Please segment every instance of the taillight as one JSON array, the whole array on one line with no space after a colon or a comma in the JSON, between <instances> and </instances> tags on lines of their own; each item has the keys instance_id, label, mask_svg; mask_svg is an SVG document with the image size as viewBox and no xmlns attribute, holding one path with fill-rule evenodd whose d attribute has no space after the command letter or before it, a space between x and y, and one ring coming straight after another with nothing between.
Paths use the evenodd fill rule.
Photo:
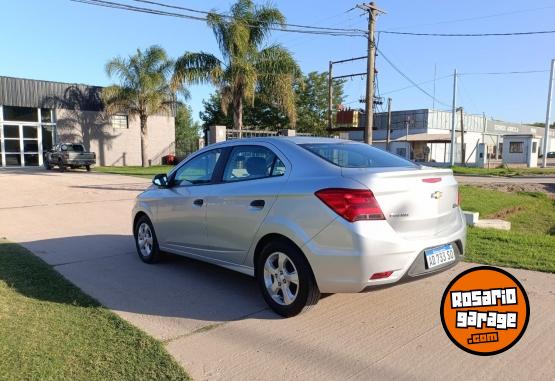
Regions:
<instances>
[{"instance_id":1,"label":"taillight","mask_svg":"<svg viewBox=\"0 0 555 381\"><path fill-rule=\"evenodd\" d=\"M340 188L329 188L318 191L314 194L336 213L348 221L353 222L361 220L384 220L385 218L381 209L373 193L369 190L348 189Z\"/></svg>"}]
</instances>

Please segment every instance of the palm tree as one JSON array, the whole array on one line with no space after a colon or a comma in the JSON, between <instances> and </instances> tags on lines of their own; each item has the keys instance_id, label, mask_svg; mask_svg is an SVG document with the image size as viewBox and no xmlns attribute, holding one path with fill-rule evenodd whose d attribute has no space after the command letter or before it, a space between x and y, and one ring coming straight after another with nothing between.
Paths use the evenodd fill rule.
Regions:
<instances>
[{"instance_id":1,"label":"palm tree","mask_svg":"<svg viewBox=\"0 0 555 381\"><path fill-rule=\"evenodd\" d=\"M219 88L222 108L226 113L231 105L233 116L233 124L241 137L243 102L254 103L255 94L263 100L276 106L288 116L292 125L296 122L295 98L293 86L300 75L300 69L289 51L277 44L262 47L273 28L284 27L285 17L278 9L268 6L255 6L251 0L239 0L231 7L229 16L212 12L207 15L207 22L214 32L222 55L222 59L205 52L187 52L176 61L172 84L176 88L184 83L210 83Z\"/></svg>"},{"instance_id":2,"label":"palm tree","mask_svg":"<svg viewBox=\"0 0 555 381\"><path fill-rule=\"evenodd\" d=\"M137 115L140 121L141 137L141 159L143 168L148 166L148 119L151 115L170 112L176 101L175 91L179 90L184 91L182 87L171 88L169 81L174 63L169 59L164 49L155 45L142 51L138 48L136 53L126 58L118 57L114 58L107 63L105 68L109 77L117 77L120 84L107 87L102 90L102 97L106 112L110 114L121 112L126 112L132 115Z\"/></svg>"}]
</instances>

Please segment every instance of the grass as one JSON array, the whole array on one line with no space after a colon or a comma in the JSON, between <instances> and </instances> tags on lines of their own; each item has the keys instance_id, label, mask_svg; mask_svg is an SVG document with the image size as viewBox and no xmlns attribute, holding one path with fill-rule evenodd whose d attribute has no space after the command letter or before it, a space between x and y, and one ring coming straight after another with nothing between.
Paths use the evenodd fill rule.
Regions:
<instances>
[{"instance_id":1,"label":"grass","mask_svg":"<svg viewBox=\"0 0 555 381\"><path fill-rule=\"evenodd\" d=\"M456 167L452 167L454 174L459 175L471 175L494 176L528 176L530 175L535 176L539 175L550 176L555 176L555 167L545 168L508 168L504 167L496 168L492 168L462 167Z\"/></svg>"},{"instance_id":2,"label":"grass","mask_svg":"<svg viewBox=\"0 0 555 381\"><path fill-rule=\"evenodd\" d=\"M174 167L170 165L159 165L157 166L146 167L136 166L102 166L94 167L92 171L103 173L107 173L125 175L147 178L151 178L157 174L170 172L169 171Z\"/></svg>"},{"instance_id":3,"label":"grass","mask_svg":"<svg viewBox=\"0 0 555 381\"><path fill-rule=\"evenodd\" d=\"M48 265L19 245L0 239L0 379L13 380L37 380L58 379L83 380L130 379L185 380L189 379L187 375L165 350L162 344L126 322L75 287Z\"/></svg>"},{"instance_id":4,"label":"grass","mask_svg":"<svg viewBox=\"0 0 555 381\"><path fill-rule=\"evenodd\" d=\"M511 231L501 231L490 229L469 228L467 238L467 252L465 257L465 261L501 266L534 270L555 273L555 237L548 235L520 233Z\"/></svg>"},{"instance_id":5,"label":"grass","mask_svg":"<svg viewBox=\"0 0 555 381\"><path fill-rule=\"evenodd\" d=\"M525 192L509 193L485 189L472 186L461 186L462 206L464 210L479 212L481 218L500 218L511 222L511 231L501 231L490 229L469 228L467 240L468 245L466 260L480 263L521 268L549 272L555 272L555 200L550 199L545 193Z\"/></svg>"},{"instance_id":6,"label":"grass","mask_svg":"<svg viewBox=\"0 0 555 381\"><path fill-rule=\"evenodd\" d=\"M463 210L476 212L480 212L480 218L499 218L511 222L513 231L524 233L531 233L552 235L555 234L555 200L550 199L545 193L535 192L521 192L511 193L492 190L466 185L461 185L460 188Z\"/></svg>"}]
</instances>

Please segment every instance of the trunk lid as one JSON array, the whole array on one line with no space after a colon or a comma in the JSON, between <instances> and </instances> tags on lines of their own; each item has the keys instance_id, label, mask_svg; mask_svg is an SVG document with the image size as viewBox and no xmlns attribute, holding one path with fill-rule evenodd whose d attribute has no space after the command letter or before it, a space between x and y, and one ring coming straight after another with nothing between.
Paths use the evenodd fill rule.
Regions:
<instances>
[{"instance_id":1,"label":"trunk lid","mask_svg":"<svg viewBox=\"0 0 555 381\"><path fill-rule=\"evenodd\" d=\"M342 168L342 175L359 182L368 187L373 193L380 206L387 221L395 231L407 237L438 235L458 224L458 185L450 169L443 169L424 167L418 168Z\"/></svg>"}]
</instances>

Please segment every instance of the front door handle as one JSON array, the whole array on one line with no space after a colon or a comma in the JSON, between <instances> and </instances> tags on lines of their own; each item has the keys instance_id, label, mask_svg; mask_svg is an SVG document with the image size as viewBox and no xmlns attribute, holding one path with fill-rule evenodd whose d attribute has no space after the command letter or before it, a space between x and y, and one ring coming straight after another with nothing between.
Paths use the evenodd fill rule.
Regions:
<instances>
[{"instance_id":1,"label":"front door handle","mask_svg":"<svg viewBox=\"0 0 555 381\"><path fill-rule=\"evenodd\" d=\"M204 202L204 200L202 199L198 199L194 200L193 204L197 206L202 206Z\"/></svg>"},{"instance_id":2,"label":"front door handle","mask_svg":"<svg viewBox=\"0 0 555 381\"><path fill-rule=\"evenodd\" d=\"M265 201L263 200L253 200L250 204L251 207L262 208L265 206Z\"/></svg>"}]
</instances>

